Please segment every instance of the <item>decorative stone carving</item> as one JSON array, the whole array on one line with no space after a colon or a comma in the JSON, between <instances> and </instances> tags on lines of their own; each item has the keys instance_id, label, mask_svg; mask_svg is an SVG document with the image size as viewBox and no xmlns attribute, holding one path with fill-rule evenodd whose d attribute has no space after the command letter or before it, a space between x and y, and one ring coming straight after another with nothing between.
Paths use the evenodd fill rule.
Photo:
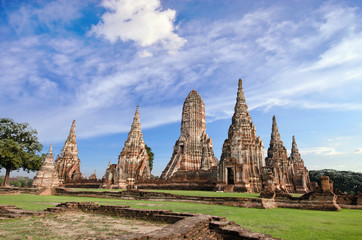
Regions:
<instances>
[{"instance_id":1,"label":"decorative stone carving","mask_svg":"<svg viewBox=\"0 0 362 240\"><path fill-rule=\"evenodd\" d=\"M46 188L51 188L58 187L60 184L57 172L54 165L54 158L52 152L52 145L50 145L50 147L49 152L45 158L41 167L34 178L32 184L33 187Z\"/></svg>"},{"instance_id":2,"label":"decorative stone carving","mask_svg":"<svg viewBox=\"0 0 362 240\"><path fill-rule=\"evenodd\" d=\"M168 179L174 175L178 171L184 171L207 170L214 166L217 166L218 162L217 158L214 156L212 140L206 133L205 108L204 102L196 90L192 90L187 97L184 103L183 108L181 126L181 134L174 147L171 159L167 166L161 175L161 179Z\"/></svg>"},{"instance_id":3,"label":"decorative stone carving","mask_svg":"<svg viewBox=\"0 0 362 240\"><path fill-rule=\"evenodd\" d=\"M223 148L218 170L218 185L231 190L253 192L260 192L262 188L262 181L261 177L264 164L264 149L262 139L256 136L256 130L248 111L242 86L242 80L239 78L237 97L232 122L229 128L228 137L223 144Z\"/></svg>"},{"instance_id":4,"label":"decorative stone carving","mask_svg":"<svg viewBox=\"0 0 362 240\"><path fill-rule=\"evenodd\" d=\"M120 188L124 189L132 185L141 179L149 179L151 175L149 164L149 159L145 145L141 128L139 109L138 105L137 107L129 135L119 156L119 160L117 165L113 165L109 163L108 167L105 174L103 187L111 187Z\"/></svg>"},{"instance_id":5,"label":"decorative stone carving","mask_svg":"<svg viewBox=\"0 0 362 240\"><path fill-rule=\"evenodd\" d=\"M55 164L56 169L58 173L59 178L63 183L74 182L78 181L82 179L82 175L80 169L80 160L78 156L78 151L76 139L76 132L75 134L76 126L76 121L74 120L71 127L70 132L62 150L60 156L58 154Z\"/></svg>"}]
</instances>

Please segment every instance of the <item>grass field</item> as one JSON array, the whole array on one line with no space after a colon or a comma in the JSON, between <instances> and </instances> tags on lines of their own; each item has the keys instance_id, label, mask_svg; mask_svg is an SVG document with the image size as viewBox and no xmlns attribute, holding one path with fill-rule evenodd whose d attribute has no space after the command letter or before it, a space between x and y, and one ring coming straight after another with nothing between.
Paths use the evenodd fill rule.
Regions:
<instances>
[{"instance_id":1,"label":"grass field","mask_svg":"<svg viewBox=\"0 0 362 240\"><path fill-rule=\"evenodd\" d=\"M58 196L41 196L24 194L22 195L8 195L0 196L0 204L11 204L29 210L42 210L48 207L52 207L61 202L71 201L94 202L101 204L124 205L129 205L134 208L153 209L168 209L177 212L188 212L224 216L229 220L234 221L242 226L255 232L268 233L275 237L287 239L361 239L362 233L362 211L358 210L342 210L339 212L315 211L309 210L285 209L280 208L274 209L265 209L243 208L192 203L174 202L138 201L110 199L80 197ZM0 227L7 227L4 221ZM18 222L23 220L14 220Z\"/></svg>"}]
</instances>

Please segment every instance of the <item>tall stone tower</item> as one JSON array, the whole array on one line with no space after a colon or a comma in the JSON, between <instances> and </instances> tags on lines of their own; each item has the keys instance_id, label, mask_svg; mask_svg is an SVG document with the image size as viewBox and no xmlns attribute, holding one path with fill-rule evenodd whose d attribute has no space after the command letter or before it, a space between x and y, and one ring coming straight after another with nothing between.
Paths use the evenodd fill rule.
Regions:
<instances>
[{"instance_id":1,"label":"tall stone tower","mask_svg":"<svg viewBox=\"0 0 362 240\"><path fill-rule=\"evenodd\" d=\"M256 130L248 111L242 86L242 80L239 78L237 97L231 124L228 133L228 138L224 141L221 158L218 169L218 185L223 186L227 185L237 191L260 192L262 185L261 174L262 176L262 168L264 165L264 149L262 139L256 136Z\"/></svg>"},{"instance_id":2,"label":"tall stone tower","mask_svg":"<svg viewBox=\"0 0 362 240\"><path fill-rule=\"evenodd\" d=\"M76 126L76 121L74 120L71 127L68 137L61 152L60 156L58 155L55 163L56 171L57 169L59 179L64 183L77 181L81 179L82 175L80 169L80 160L78 156L78 151L76 139L76 132L75 134Z\"/></svg>"},{"instance_id":3,"label":"tall stone tower","mask_svg":"<svg viewBox=\"0 0 362 240\"><path fill-rule=\"evenodd\" d=\"M302 159L298 149L297 144L295 140L295 136L293 136L292 139L292 146L290 160L292 162L293 166L293 181L295 189L295 191L300 193L304 193L309 191L309 187L308 186L310 183L309 173L307 169L304 165L304 161Z\"/></svg>"},{"instance_id":4,"label":"tall stone tower","mask_svg":"<svg viewBox=\"0 0 362 240\"><path fill-rule=\"evenodd\" d=\"M218 162L215 156L214 157L212 140L206 133L205 108L204 102L196 90L192 90L185 100L183 107L181 126L181 134L179 138L176 142L173 150L173 154L170 161L161 175L161 179L169 179L173 174L179 170L185 171L202 170L207 170L214 166L216 166Z\"/></svg>"},{"instance_id":5,"label":"tall stone tower","mask_svg":"<svg viewBox=\"0 0 362 240\"><path fill-rule=\"evenodd\" d=\"M111 186L124 189L129 185L134 183L138 180L145 179L149 179L151 175L149 164L149 159L145 145L141 128L139 109L139 107L137 106L130 132L118 159L118 163L116 166L109 164L107 170L106 170L104 187L111 187Z\"/></svg>"},{"instance_id":6,"label":"tall stone tower","mask_svg":"<svg viewBox=\"0 0 362 240\"><path fill-rule=\"evenodd\" d=\"M275 116L273 116L272 125L272 130L270 144L268 150L268 155L265 160L266 166L268 168L270 173L270 169L274 177L275 185L277 190L282 190L290 192L294 192L294 188L292 180L293 164L289 161L287 151L281 139L278 128Z\"/></svg>"},{"instance_id":7,"label":"tall stone tower","mask_svg":"<svg viewBox=\"0 0 362 240\"><path fill-rule=\"evenodd\" d=\"M32 184L33 187L46 188L51 188L59 186L60 184L57 172L55 169L54 162L54 158L52 152L52 145L50 145L50 148L48 153L41 167L34 178Z\"/></svg>"}]
</instances>

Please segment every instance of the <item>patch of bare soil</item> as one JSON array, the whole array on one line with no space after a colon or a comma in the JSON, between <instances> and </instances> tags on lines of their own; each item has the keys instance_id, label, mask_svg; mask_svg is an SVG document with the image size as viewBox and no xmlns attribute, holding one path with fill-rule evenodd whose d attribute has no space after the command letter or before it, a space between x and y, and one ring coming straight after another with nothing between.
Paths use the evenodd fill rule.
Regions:
<instances>
[{"instance_id":1,"label":"patch of bare soil","mask_svg":"<svg viewBox=\"0 0 362 240\"><path fill-rule=\"evenodd\" d=\"M75 211L73 212L68 212L50 215L43 217L23 219L16 220L18 223L16 228L9 227L5 228L0 228L0 237L6 237L6 239L87 239L101 239L107 237L132 233L148 233L160 229L168 225L159 223L127 219L102 215L84 213L82 212Z\"/></svg>"}]
</instances>

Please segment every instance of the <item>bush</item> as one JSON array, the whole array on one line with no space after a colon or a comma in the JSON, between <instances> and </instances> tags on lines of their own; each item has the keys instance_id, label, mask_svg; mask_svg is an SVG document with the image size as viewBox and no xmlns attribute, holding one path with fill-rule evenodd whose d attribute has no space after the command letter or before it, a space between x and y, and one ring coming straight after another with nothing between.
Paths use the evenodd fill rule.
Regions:
<instances>
[{"instance_id":1,"label":"bush","mask_svg":"<svg viewBox=\"0 0 362 240\"><path fill-rule=\"evenodd\" d=\"M310 181L314 182L318 182L319 185L320 183L320 177L324 175L330 177L330 178L334 183L334 188L336 188L343 192L345 192L351 194L357 193L362 190L361 185L362 187L362 173L355 172L349 171L339 171L331 169L325 169L321 170L310 170L309 173L310 177Z\"/></svg>"}]
</instances>

